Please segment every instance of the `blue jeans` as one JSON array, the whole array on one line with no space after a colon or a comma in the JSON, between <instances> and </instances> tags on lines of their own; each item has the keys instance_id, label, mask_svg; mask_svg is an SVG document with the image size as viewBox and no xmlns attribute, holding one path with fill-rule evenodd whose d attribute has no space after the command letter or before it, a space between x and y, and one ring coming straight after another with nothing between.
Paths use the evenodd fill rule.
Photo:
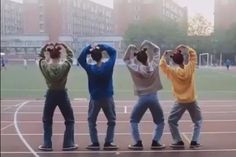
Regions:
<instances>
[{"instance_id":1,"label":"blue jeans","mask_svg":"<svg viewBox=\"0 0 236 157\"><path fill-rule=\"evenodd\" d=\"M175 103L171 111L168 121L171 133L174 141L177 142L182 141L178 128L178 122L181 118L185 111L188 110L189 113L193 123L194 123L194 128L193 132L192 141L200 142L199 141L200 134L202 123L202 117L200 108L197 104L197 102L193 102L191 103L182 104L178 103Z\"/></svg>"},{"instance_id":2,"label":"blue jeans","mask_svg":"<svg viewBox=\"0 0 236 157\"><path fill-rule=\"evenodd\" d=\"M153 134L153 140L160 142L160 140L162 136L164 128L164 118L163 111L158 100L157 94L155 92L154 94L151 94L140 96L139 95L139 99L137 103L134 107L132 112L131 115L130 123L131 123L132 136L134 140L135 143L137 143L137 141L141 140L139 130L138 125L147 109L149 109L152 115L153 119L153 121L156 125L156 127Z\"/></svg>"},{"instance_id":3,"label":"blue jeans","mask_svg":"<svg viewBox=\"0 0 236 157\"><path fill-rule=\"evenodd\" d=\"M114 138L114 132L116 121L115 105L114 102L113 97L109 97L111 98L104 98L100 100L93 100L91 99L89 103L88 116L88 121L90 136L92 144L93 143L99 143L97 132L96 125L97 118L100 111L102 109L107 119L107 126L108 124L107 131L105 141L107 143L112 143Z\"/></svg>"},{"instance_id":4,"label":"blue jeans","mask_svg":"<svg viewBox=\"0 0 236 157\"><path fill-rule=\"evenodd\" d=\"M53 115L56 107L58 106L65 120L65 124L66 128L64 134L64 138L63 147L67 147L75 145L74 144L74 116L70 101L66 90L59 90L61 91L55 90L48 90L46 94L45 106L44 107L43 114L43 118L44 138L44 145L50 147L52 147L52 140L51 142L52 133Z\"/></svg>"}]
</instances>

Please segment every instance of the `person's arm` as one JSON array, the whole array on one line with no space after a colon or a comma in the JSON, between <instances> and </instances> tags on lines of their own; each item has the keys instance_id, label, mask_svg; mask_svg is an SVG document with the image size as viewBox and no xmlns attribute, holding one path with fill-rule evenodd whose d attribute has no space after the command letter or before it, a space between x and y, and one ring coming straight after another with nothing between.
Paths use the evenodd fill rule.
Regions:
<instances>
[{"instance_id":1,"label":"person's arm","mask_svg":"<svg viewBox=\"0 0 236 157\"><path fill-rule=\"evenodd\" d=\"M159 65L161 69L163 72L164 73L166 74L169 79L172 79L172 77L174 73L174 69L169 66L166 61L166 57L168 52L165 51L162 57L161 57Z\"/></svg>"},{"instance_id":2,"label":"person's arm","mask_svg":"<svg viewBox=\"0 0 236 157\"><path fill-rule=\"evenodd\" d=\"M106 62L106 66L109 67L113 67L115 63L116 57L116 50L112 47L108 45L104 44L99 44L97 45L100 49L101 47L101 50L105 50L109 56L109 60Z\"/></svg>"},{"instance_id":3,"label":"person's arm","mask_svg":"<svg viewBox=\"0 0 236 157\"><path fill-rule=\"evenodd\" d=\"M69 47L62 43L63 44L57 44L63 46L66 52L66 58L65 62L69 64L71 66L73 63L73 59L74 53L73 52Z\"/></svg>"},{"instance_id":4,"label":"person's arm","mask_svg":"<svg viewBox=\"0 0 236 157\"><path fill-rule=\"evenodd\" d=\"M195 71L197 63L197 56L196 52L193 48L189 47L187 47L189 55L189 61L187 65L186 64L186 69L189 74L191 74Z\"/></svg>"},{"instance_id":5,"label":"person's arm","mask_svg":"<svg viewBox=\"0 0 236 157\"><path fill-rule=\"evenodd\" d=\"M131 60L132 60L136 57L134 56L135 50L137 50L136 46L131 44L130 44L126 50L125 53L124 58L123 56L123 61L127 64L131 64Z\"/></svg>"},{"instance_id":6,"label":"person's arm","mask_svg":"<svg viewBox=\"0 0 236 157\"><path fill-rule=\"evenodd\" d=\"M150 66L151 64L154 68L155 67L159 66L160 58L160 48L155 44L150 41L146 40L141 44L141 48L145 48L149 49L147 50L148 56L152 59L151 62Z\"/></svg>"},{"instance_id":7,"label":"person's arm","mask_svg":"<svg viewBox=\"0 0 236 157\"><path fill-rule=\"evenodd\" d=\"M138 72L138 65L137 61L134 60L136 59L135 55L134 55L137 50L137 47L135 45L131 44L130 44L127 49L126 48L125 54L123 58L123 60L126 64L127 66L130 70Z\"/></svg>"},{"instance_id":8,"label":"person's arm","mask_svg":"<svg viewBox=\"0 0 236 157\"><path fill-rule=\"evenodd\" d=\"M85 47L82 51L80 55L77 60L80 65L86 70L87 70L88 64L86 58L87 60L87 56L90 52L91 47L92 48L90 44L89 46Z\"/></svg>"}]
</instances>

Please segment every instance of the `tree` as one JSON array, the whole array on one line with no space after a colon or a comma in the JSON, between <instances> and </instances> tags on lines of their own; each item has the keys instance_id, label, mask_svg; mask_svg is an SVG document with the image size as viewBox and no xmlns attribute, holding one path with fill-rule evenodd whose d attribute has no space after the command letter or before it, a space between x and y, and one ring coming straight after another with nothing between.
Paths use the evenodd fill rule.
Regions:
<instances>
[{"instance_id":1,"label":"tree","mask_svg":"<svg viewBox=\"0 0 236 157\"><path fill-rule=\"evenodd\" d=\"M160 19L151 19L153 20L142 22L144 23L137 23L129 26L128 30L125 33L124 38L126 42L126 44L135 43L140 44L144 39L150 40L158 44L161 48L165 49L169 49L173 48L178 44L185 42L186 38L186 31L182 28L179 27L177 23L170 21L163 21Z\"/></svg>"},{"instance_id":2,"label":"tree","mask_svg":"<svg viewBox=\"0 0 236 157\"><path fill-rule=\"evenodd\" d=\"M191 36L207 36L211 35L211 34L213 31L213 27L211 23L203 16L201 14L197 14L197 15L190 19L190 20L188 24L188 35Z\"/></svg>"}]
</instances>

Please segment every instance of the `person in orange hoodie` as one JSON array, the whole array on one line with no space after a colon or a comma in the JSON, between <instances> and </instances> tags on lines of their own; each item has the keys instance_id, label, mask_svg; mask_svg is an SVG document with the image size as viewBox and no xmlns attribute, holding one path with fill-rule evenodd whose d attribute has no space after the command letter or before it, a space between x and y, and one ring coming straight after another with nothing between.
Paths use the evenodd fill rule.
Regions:
<instances>
[{"instance_id":1,"label":"person in orange hoodie","mask_svg":"<svg viewBox=\"0 0 236 157\"><path fill-rule=\"evenodd\" d=\"M160 61L160 67L167 76L167 78L171 80L172 84L172 90L175 97L176 101L171 111L168 121L170 129L174 142L171 146L173 148L184 148L184 142L182 141L180 133L178 129L178 122L186 110L188 111L194 124L194 128L193 133L192 140L190 144L190 148L196 148L200 147L199 139L202 123L202 117L200 108L197 103L196 97L195 78L195 72L197 61L197 56L195 50L185 45L179 45L172 52L168 51L164 52L164 53ZM177 67L172 67L167 64L166 59L167 55L170 55L174 63L178 65ZM184 60L183 53L187 53L189 57L188 63L184 65Z\"/></svg>"}]
</instances>

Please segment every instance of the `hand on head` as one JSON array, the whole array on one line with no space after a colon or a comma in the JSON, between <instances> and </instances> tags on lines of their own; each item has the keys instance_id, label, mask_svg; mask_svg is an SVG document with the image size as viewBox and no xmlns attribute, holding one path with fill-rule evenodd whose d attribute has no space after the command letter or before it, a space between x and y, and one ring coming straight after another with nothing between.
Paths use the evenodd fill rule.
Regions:
<instances>
[{"instance_id":1,"label":"hand on head","mask_svg":"<svg viewBox=\"0 0 236 157\"><path fill-rule=\"evenodd\" d=\"M187 45L182 44L178 45L175 49L175 52L173 53L180 53L185 52L188 47Z\"/></svg>"},{"instance_id":2,"label":"hand on head","mask_svg":"<svg viewBox=\"0 0 236 157\"><path fill-rule=\"evenodd\" d=\"M100 48L98 44L97 43L93 43L92 45L91 43L91 48L89 49L90 53L93 52L95 52L100 50ZM95 50L96 51L94 51L94 50Z\"/></svg>"}]
</instances>

